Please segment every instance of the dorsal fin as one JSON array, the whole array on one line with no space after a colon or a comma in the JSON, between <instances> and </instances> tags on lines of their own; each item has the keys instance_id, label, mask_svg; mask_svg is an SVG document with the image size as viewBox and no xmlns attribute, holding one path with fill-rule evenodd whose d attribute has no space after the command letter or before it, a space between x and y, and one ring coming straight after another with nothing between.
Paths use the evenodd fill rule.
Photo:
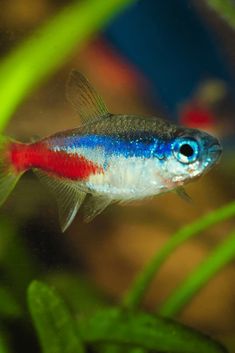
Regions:
<instances>
[{"instance_id":1,"label":"dorsal fin","mask_svg":"<svg viewBox=\"0 0 235 353\"><path fill-rule=\"evenodd\" d=\"M68 100L79 114L80 117L83 123L89 122L88 120L96 118L107 115L108 111L102 99L88 81L81 73L73 69L68 79L66 86L66 95Z\"/></svg>"},{"instance_id":2,"label":"dorsal fin","mask_svg":"<svg viewBox=\"0 0 235 353\"><path fill-rule=\"evenodd\" d=\"M91 221L98 215L112 202L109 198L101 196L87 195L87 197L85 200L82 208L84 219L85 222L89 222Z\"/></svg>"},{"instance_id":3,"label":"dorsal fin","mask_svg":"<svg viewBox=\"0 0 235 353\"><path fill-rule=\"evenodd\" d=\"M34 169L34 171L39 178L52 192L57 201L59 213L59 218L62 231L63 233L67 229L72 222L79 208L84 200L86 193L81 191L77 188L73 182L66 181L62 179L55 178L40 170Z\"/></svg>"}]
</instances>

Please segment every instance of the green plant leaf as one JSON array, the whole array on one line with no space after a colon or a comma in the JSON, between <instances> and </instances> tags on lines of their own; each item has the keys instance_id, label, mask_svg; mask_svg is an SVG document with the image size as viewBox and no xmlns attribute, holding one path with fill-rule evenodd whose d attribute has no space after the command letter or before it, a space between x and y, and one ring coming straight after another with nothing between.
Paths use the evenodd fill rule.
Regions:
<instances>
[{"instance_id":1,"label":"green plant leaf","mask_svg":"<svg viewBox=\"0 0 235 353\"><path fill-rule=\"evenodd\" d=\"M123 346L121 345L113 345L109 346L106 345L102 348L101 352L104 353L123 353ZM144 353L148 352L148 350L141 347L139 347L129 348L125 347L125 353Z\"/></svg>"},{"instance_id":2,"label":"green plant leaf","mask_svg":"<svg viewBox=\"0 0 235 353\"><path fill-rule=\"evenodd\" d=\"M218 14L220 16L224 19L225 19L228 24L232 27L235 28L235 9L234 2L231 0L207 0L208 5L215 10Z\"/></svg>"},{"instance_id":3,"label":"green plant leaf","mask_svg":"<svg viewBox=\"0 0 235 353\"><path fill-rule=\"evenodd\" d=\"M91 283L80 275L67 272L52 272L47 276L45 277L45 281L57 289L71 309L72 312L78 312L83 314L87 314L106 306L105 299Z\"/></svg>"},{"instance_id":4,"label":"green plant leaf","mask_svg":"<svg viewBox=\"0 0 235 353\"><path fill-rule=\"evenodd\" d=\"M2 131L11 115L12 115L19 104L31 91L36 86L47 76L52 73L60 66L64 63L65 59L70 55L75 48L80 49L88 39L97 31L101 28L119 11L120 11L134 0L92 0L80 1L76 0L66 7L17 48L2 61L0 65L0 95L2 104L0 104L0 131Z\"/></svg>"},{"instance_id":5,"label":"green plant leaf","mask_svg":"<svg viewBox=\"0 0 235 353\"><path fill-rule=\"evenodd\" d=\"M234 258L235 254L235 231L224 241L224 243L219 245L198 267L193 273L191 273L187 280L184 281L182 285L177 288L168 299L167 298L158 312L162 315L171 317L175 315L180 312L180 311L198 292L203 286L207 284L210 279L218 273L218 271Z\"/></svg>"},{"instance_id":6,"label":"green plant leaf","mask_svg":"<svg viewBox=\"0 0 235 353\"><path fill-rule=\"evenodd\" d=\"M208 337L192 329L175 322L171 320L158 317L146 313L131 311L126 311L114 308L100 311L84 321L82 317L78 322L79 329L83 337L83 340L89 344L98 345L106 343L111 344L118 344L123 346L136 348L138 347L153 351L177 353L220 353L227 351L219 344Z\"/></svg>"},{"instance_id":7,"label":"green plant leaf","mask_svg":"<svg viewBox=\"0 0 235 353\"><path fill-rule=\"evenodd\" d=\"M0 329L0 353L10 353L13 351L10 348L9 344L9 340L8 336L5 331L5 330Z\"/></svg>"},{"instance_id":8,"label":"green plant leaf","mask_svg":"<svg viewBox=\"0 0 235 353\"><path fill-rule=\"evenodd\" d=\"M136 308L144 297L149 285L163 264L174 251L187 240L206 230L208 228L220 222L235 216L235 202L232 202L210 213L190 224L177 231L163 247L153 258L149 263L137 277L134 281L132 286L124 297L123 302L124 306L131 308Z\"/></svg>"},{"instance_id":9,"label":"green plant leaf","mask_svg":"<svg viewBox=\"0 0 235 353\"><path fill-rule=\"evenodd\" d=\"M100 352L105 353L123 353L123 346L119 345L106 345L101 347L103 348L100 351ZM145 349L140 347L129 348L125 347L125 353L145 353L149 351Z\"/></svg>"},{"instance_id":10,"label":"green plant leaf","mask_svg":"<svg viewBox=\"0 0 235 353\"><path fill-rule=\"evenodd\" d=\"M83 353L84 351L83 345L79 336L78 335L78 331L75 322L65 304L56 291L39 281L33 281L29 287L28 292L28 303L35 327L39 337L43 353Z\"/></svg>"}]
</instances>

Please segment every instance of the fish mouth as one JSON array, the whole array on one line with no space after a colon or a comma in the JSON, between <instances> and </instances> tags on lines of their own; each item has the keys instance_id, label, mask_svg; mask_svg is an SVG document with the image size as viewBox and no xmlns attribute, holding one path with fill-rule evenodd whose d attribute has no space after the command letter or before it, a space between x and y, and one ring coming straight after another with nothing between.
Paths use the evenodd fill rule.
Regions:
<instances>
[{"instance_id":1,"label":"fish mouth","mask_svg":"<svg viewBox=\"0 0 235 353\"><path fill-rule=\"evenodd\" d=\"M217 144L212 144L209 148L210 152L217 152L222 153L222 146L221 145L216 143Z\"/></svg>"},{"instance_id":2,"label":"fish mouth","mask_svg":"<svg viewBox=\"0 0 235 353\"><path fill-rule=\"evenodd\" d=\"M222 146L220 144L216 143L217 144L212 144L209 148L209 154L212 155L214 159L219 159L222 153Z\"/></svg>"}]
</instances>

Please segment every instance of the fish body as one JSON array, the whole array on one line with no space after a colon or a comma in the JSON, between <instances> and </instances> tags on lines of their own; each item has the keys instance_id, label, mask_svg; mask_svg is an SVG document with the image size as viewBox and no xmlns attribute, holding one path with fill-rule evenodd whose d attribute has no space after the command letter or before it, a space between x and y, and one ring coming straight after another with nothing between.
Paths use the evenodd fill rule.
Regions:
<instances>
[{"instance_id":1,"label":"fish body","mask_svg":"<svg viewBox=\"0 0 235 353\"><path fill-rule=\"evenodd\" d=\"M0 172L4 177L0 179L0 202L4 201L21 174L32 168L38 176L47 184L54 193L58 201L61 225L64 231L70 224L82 203L86 221L91 220L112 202L120 202L141 199L175 189L182 191L183 185L205 173L218 161L222 148L217 138L199 130L180 127L155 117L143 117L128 115L116 115L109 113L102 100L89 83L79 72L73 71L67 84L67 96L82 118L83 124L78 128L58 133L30 144L24 144L3 138L1 152L3 156Z\"/></svg>"}]
</instances>

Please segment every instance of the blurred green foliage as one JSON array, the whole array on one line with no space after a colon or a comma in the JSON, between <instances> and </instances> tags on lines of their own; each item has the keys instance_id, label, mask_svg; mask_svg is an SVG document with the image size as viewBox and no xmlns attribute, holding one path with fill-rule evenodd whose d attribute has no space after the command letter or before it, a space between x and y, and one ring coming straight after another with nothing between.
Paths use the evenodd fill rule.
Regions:
<instances>
[{"instance_id":1,"label":"blurred green foliage","mask_svg":"<svg viewBox=\"0 0 235 353\"><path fill-rule=\"evenodd\" d=\"M154 257L142 272L138 275L129 291L125 296L123 302L124 305L130 308L134 308L138 306L146 293L146 289L150 284L154 277L161 267L172 253L181 245L186 241L191 238L201 233L210 227L220 222L228 219L235 216L235 202L231 202L231 203L220 208L208 214L191 224L187 225L175 233L160 251L156 253ZM221 262L226 264L227 255L221 252ZM204 264L202 268L206 271L208 265Z\"/></svg>"},{"instance_id":2,"label":"blurred green foliage","mask_svg":"<svg viewBox=\"0 0 235 353\"><path fill-rule=\"evenodd\" d=\"M0 219L0 260L1 274L0 297L0 352L5 353L14 352L9 344L12 334L7 332L8 323L16 322L24 327L28 325L28 311L25 298L28 285L28 305L43 353L83 353L92 345L93 350L98 352L117 347L119 352L144 352L151 351L191 353L215 353L226 352L225 348L201 333L168 319L139 311L138 307L146 292L150 283L163 264L176 248L195 235L218 223L235 215L235 203L231 203L178 231L146 267L139 276L121 304L115 308L108 307L109 303L91 286L83 279L66 272L45 274L40 264L36 263L20 236L19 231L4 219ZM131 0L88 0L75 2L63 10L11 53L0 64L0 74L1 82L0 129L2 130L20 102L44 79L58 68L72 52L75 47L79 48L116 13L133 1ZM168 316L176 314L197 292L204 285L234 256L235 250L234 232L225 242L216 249L162 306L161 313ZM209 4L218 11L234 26L235 22L234 8L231 1L206 0ZM44 282L34 281L39 276L44 277Z\"/></svg>"},{"instance_id":3,"label":"blurred green foliage","mask_svg":"<svg viewBox=\"0 0 235 353\"><path fill-rule=\"evenodd\" d=\"M0 64L0 92L1 102L5 103L0 105L0 132L4 129L9 119L23 99L44 79L51 74L62 65L75 48L78 50L94 33L105 25L111 18L134 0L92 0L80 1L76 0L70 5L66 7L58 14L23 43L9 54Z\"/></svg>"},{"instance_id":4,"label":"blurred green foliage","mask_svg":"<svg viewBox=\"0 0 235 353\"><path fill-rule=\"evenodd\" d=\"M235 257L235 232L233 231L226 239L223 243L218 246L198 267L184 282L181 286L178 287L175 291L165 302L160 309L159 313L162 315L171 317L177 314L198 292L202 287L206 285L211 278L222 268L230 261Z\"/></svg>"},{"instance_id":5,"label":"blurred green foliage","mask_svg":"<svg viewBox=\"0 0 235 353\"><path fill-rule=\"evenodd\" d=\"M89 316L82 313L78 313L78 318L73 318L62 299L55 291L43 283L34 281L30 286L28 292L28 299L30 311L39 337L43 353L65 353L84 352L86 344L92 345L96 348L107 343L117 344L126 347L140 347L147 351L156 351L178 353L220 353L225 352L224 348L219 344L200 333L194 330L172 321L152 315L141 312L126 311L121 308L117 308L103 309L95 312Z\"/></svg>"},{"instance_id":6,"label":"blurred green foliage","mask_svg":"<svg viewBox=\"0 0 235 353\"><path fill-rule=\"evenodd\" d=\"M0 352L3 353L10 353L11 351L9 343L9 340L6 334L3 330L0 329Z\"/></svg>"},{"instance_id":7,"label":"blurred green foliage","mask_svg":"<svg viewBox=\"0 0 235 353\"><path fill-rule=\"evenodd\" d=\"M37 331L39 336L42 349L42 352L47 353L83 353L85 350L81 339L79 336L79 332L76 328L75 321L61 298L57 295L55 291L44 284L36 281L33 281L28 290L28 298L29 308Z\"/></svg>"},{"instance_id":8,"label":"blurred green foliage","mask_svg":"<svg viewBox=\"0 0 235 353\"><path fill-rule=\"evenodd\" d=\"M33 259L33 254L30 254L17 231L7 220L1 220L0 225L1 232L0 253L0 269L8 274L2 277L0 291L0 328L6 331L5 323L19 321L24 325L28 320L28 311L26 307L25 294L27 285L31 282L28 289L28 305L43 353L78 352L86 352L88 347L92 346L94 351L140 353L151 351L191 353L197 352L214 353L226 352L225 348L210 338L190 328L164 317L171 317L184 307L203 285L207 284L210 279L235 256L235 242L234 232L221 244L211 254L195 271L165 302L158 315L145 313L139 310L138 305L126 307L121 304L116 307L110 307L110 303L84 279L69 272L53 271L48 274ZM181 233L181 241L177 243L178 246L201 230L234 215L235 204L233 203L207 215L202 219L186 227L187 231L181 230L176 235ZM3 334L2 343L4 352L13 352L8 346L8 341ZM141 292L144 295L150 282L146 282ZM176 242L175 246L167 252L168 257L176 248ZM35 281L39 274L44 282ZM142 275L148 272L148 265Z\"/></svg>"},{"instance_id":9,"label":"blurred green foliage","mask_svg":"<svg viewBox=\"0 0 235 353\"><path fill-rule=\"evenodd\" d=\"M230 0L207 0L208 5L218 13L231 27L235 28L235 6L234 1Z\"/></svg>"}]
</instances>

